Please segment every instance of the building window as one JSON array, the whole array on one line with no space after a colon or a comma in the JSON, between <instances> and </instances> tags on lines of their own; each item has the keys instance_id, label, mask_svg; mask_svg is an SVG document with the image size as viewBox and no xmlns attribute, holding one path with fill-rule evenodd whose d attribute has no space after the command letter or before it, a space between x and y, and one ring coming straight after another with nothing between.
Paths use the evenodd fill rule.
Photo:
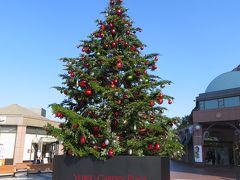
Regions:
<instances>
[{"instance_id":1,"label":"building window","mask_svg":"<svg viewBox=\"0 0 240 180\"><path fill-rule=\"evenodd\" d=\"M231 107L240 106L240 103L239 96L237 97L224 98L224 103L225 107Z\"/></svg>"},{"instance_id":2,"label":"building window","mask_svg":"<svg viewBox=\"0 0 240 180\"><path fill-rule=\"evenodd\" d=\"M217 109L218 107L218 100L208 100L210 101L205 101L205 109Z\"/></svg>"},{"instance_id":3,"label":"building window","mask_svg":"<svg viewBox=\"0 0 240 180\"><path fill-rule=\"evenodd\" d=\"M0 133L16 133L17 131L17 127L15 126L0 126Z\"/></svg>"},{"instance_id":4,"label":"building window","mask_svg":"<svg viewBox=\"0 0 240 180\"><path fill-rule=\"evenodd\" d=\"M205 102L204 101L200 101L199 104L199 110L204 110L205 108Z\"/></svg>"},{"instance_id":5,"label":"building window","mask_svg":"<svg viewBox=\"0 0 240 180\"><path fill-rule=\"evenodd\" d=\"M224 99L218 99L218 108L224 108Z\"/></svg>"},{"instance_id":6,"label":"building window","mask_svg":"<svg viewBox=\"0 0 240 180\"><path fill-rule=\"evenodd\" d=\"M45 129L36 127L32 127L28 126L26 130L26 134L34 134L43 135L47 135L47 133Z\"/></svg>"}]
</instances>

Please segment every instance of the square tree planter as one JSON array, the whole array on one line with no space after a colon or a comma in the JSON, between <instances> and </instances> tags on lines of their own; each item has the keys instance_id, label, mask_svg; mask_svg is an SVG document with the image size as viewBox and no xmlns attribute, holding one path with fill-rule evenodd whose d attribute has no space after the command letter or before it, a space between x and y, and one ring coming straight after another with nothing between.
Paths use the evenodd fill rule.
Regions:
<instances>
[{"instance_id":1,"label":"square tree planter","mask_svg":"<svg viewBox=\"0 0 240 180\"><path fill-rule=\"evenodd\" d=\"M119 156L113 157L106 161L100 161L90 157L83 158L68 156L62 155L64 156L55 156L53 163L53 180L170 180L170 173L169 158L165 158L150 156L141 157L129 156Z\"/></svg>"}]
</instances>

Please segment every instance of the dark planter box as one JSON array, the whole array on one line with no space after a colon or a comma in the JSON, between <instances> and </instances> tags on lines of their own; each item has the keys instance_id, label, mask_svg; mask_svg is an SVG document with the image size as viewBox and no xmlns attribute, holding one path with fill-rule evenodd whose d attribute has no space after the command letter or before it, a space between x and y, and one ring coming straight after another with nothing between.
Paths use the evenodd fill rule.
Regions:
<instances>
[{"instance_id":1,"label":"dark planter box","mask_svg":"<svg viewBox=\"0 0 240 180\"><path fill-rule=\"evenodd\" d=\"M53 180L170 180L170 174L169 159L165 158L150 156L141 157L129 156L117 156L110 159L106 161L100 161L90 157L84 158L75 157L67 156L55 156L53 163Z\"/></svg>"}]
</instances>

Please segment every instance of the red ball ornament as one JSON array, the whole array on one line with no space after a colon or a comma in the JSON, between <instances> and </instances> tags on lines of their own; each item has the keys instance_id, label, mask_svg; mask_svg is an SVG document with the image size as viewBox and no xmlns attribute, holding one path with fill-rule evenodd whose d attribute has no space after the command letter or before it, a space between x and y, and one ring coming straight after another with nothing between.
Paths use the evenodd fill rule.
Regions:
<instances>
[{"instance_id":1,"label":"red ball ornament","mask_svg":"<svg viewBox=\"0 0 240 180\"><path fill-rule=\"evenodd\" d=\"M158 61L158 56L155 56L154 60L157 61Z\"/></svg>"},{"instance_id":2,"label":"red ball ornament","mask_svg":"<svg viewBox=\"0 0 240 180\"><path fill-rule=\"evenodd\" d=\"M104 33L100 33L99 37L102 38L104 37Z\"/></svg>"},{"instance_id":3,"label":"red ball ornament","mask_svg":"<svg viewBox=\"0 0 240 180\"><path fill-rule=\"evenodd\" d=\"M84 94L85 92L85 95L90 96L92 95L92 90L90 89L86 89L88 90L85 90Z\"/></svg>"},{"instance_id":4,"label":"red ball ornament","mask_svg":"<svg viewBox=\"0 0 240 180\"><path fill-rule=\"evenodd\" d=\"M87 68L91 65L89 63L85 63L84 66L86 68Z\"/></svg>"},{"instance_id":5,"label":"red ball ornament","mask_svg":"<svg viewBox=\"0 0 240 180\"><path fill-rule=\"evenodd\" d=\"M140 129L139 130L139 134L141 135L145 135L146 131L146 129L142 128Z\"/></svg>"},{"instance_id":6,"label":"red ball ornament","mask_svg":"<svg viewBox=\"0 0 240 180\"><path fill-rule=\"evenodd\" d=\"M120 61L118 61L117 66L118 69L122 69L123 65L124 64Z\"/></svg>"},{"instance_id":7,"label":"red ball ornament","mask_svg":"<svg viewBox=\"0 0 240 180\"><path fill-rule=\"evenodd\" d=\"M163 103L163 99L161 97L158 101L159 104L162 104Z\"/></svg>"},{"instance_id":8,"label":"red ball ornament","mask_svg":"<svg viewBox=\"0 0 240 180\"><path fill-rule=\"evenodd\" d=\"M116 46L116 42L113 41L112 43L112 47L115 48Z\"/></svg>"},{"instance_id":9,"label":"red ball ornament","mask_svg":"<svg viewBox=\"0 0 240 180\"><path fill-rule=\"evenodd\" d=\"M111 3L109 4L114 5L114 1L113 0L109 2Z\"/></svg>"},{"instance_id":10,"label":"red ball ornament","mask_svg":"<svg viewBox=\"0 0 240 180\"><path fill-rule=\"evenodd\" d=\"M109 45L108 44L104 44L104 48L107 49L109 48Z\"/></svg>"},{"instance_id":11,"label":"red ball ornament","mask_svg":"<svg viewBox=\"0 0 240 180\"><path fill-rule=\"evenodd\" d=\"M87 81L86 80L82 80L77 84L82 88L86 88L87 86Z\"/></svg>"},{"instance_id":12,"label":"red ball ornament","mask_svg":"<svg viewBox=\"0 0 240 180\"><path fill-rule=\"evenodd\" d=\"M132 51L136 51L136 49L137 49L135 45L132 45L131 49Z\"/></svg>"},{"instance_id":13,"label":"red ball ornament","mask_svg":"<svg viewBox=\"0 0 240 180\"><path fill-rule=\"evenodd\" d=\"M124 45L126 47L128 47L129 43L128 45L128 42L125 42Z\"/></svg>"},{"instance_id":14,"label":"red ball ornament","mask_svg":"<svg viewBox=\"0 0 240 180\"><path fill-rule=\"evenodd\" d=\"M168 104L172 104L173 102L170 98L168 101Z\"/></svg>"},{"instance_id":15,"label":"red ball ornament","mask_svg":"<svg viewBox=\"0 0 240 180\"><path fill-rule=\"evenodd\" d=\"M104 31L105 29L106 31L106 26L102 24L100 27L100 29Z\"/></svg>"},{"instance_id":16,"label":"red ball ornament","mask_svg":"<svg viewBox=\"0 0 240 180\"><path fill-rule=\"evenodd\" d=\"M61 119L62 118L65 116L60 112L57 112L56 115L56 117Z\"/></svg>"},{"instance_id":17,"label":"red ball ornament","mask_svg":"<svg viewBox=\"0 0 240 180\"><path fill-rule=\"evenodd\" d=\"M125 98L123 99L128 99L128 95L126 94L125 93L123 97Z\"/></svg>"},{"instance_id":18,"label":"red ball ornament","mask_svg":"<svg viewBox=\"0 0 240 180\"><path fill-rule=\"evenodd\" d=\"M130 31L128 29L126 32L127 35L130 35Z\"/></svg>"},{"instance_id":19,"label":"red ball ornament","mask_svg":"<svg viewBox=\"0 0 240 180\"><path fill-rule=\"evenodd\" d=\"M86 143L86 137L85 136L81 136L80 139L80 144L82 145Z\"/></svg>"},{"instance_id":20,"label":"red ball ornament","mask_svg":"<svg viewBox=\"0 0 240 180\"><path fill-rule=\"evenodd\" d=\"M153 144L149 144L148 146L148 150L151 151L153 150Z\"/></svg>"},{"instance_id":21,"label":"red ball ornament","mask_svg":"<svg viewBox=\"0 0 240 180\"><path fill-rule=\"evenodd\" d=\"M75 73L72 71L68 71L69 74L71 78L74 78L75 77Z\"/></svg>"},{"instance_id":22,"label":"red ball ornament","mask_svg":"<svg viewBox=\"0 0 240 180\"><path fill-rule=\"evenodd\" d=\"M121 39L117 39L118 44L119 43L122 43L123 40Z\"/></svg>"},{"instance_id":23,"label":"red ball ornament","mask_svg":"<svg viewBox=\"0 0 240 180\"><path fill-rule=\"evenodd\" d=\"M83 56L81 58L83 62L85 60L85 56Z\"/></svg>"},{"instance_id":24,"label":"red ball ornament","mask_svg":"<svg viewBox=\"0 0 240 180\"><path fill-rule=\"evenodd\" d=\"M116 85L118 84L118 79L115 79L111 82Z\"/></svg>"},{"instance_id":25,"label":"red ball ornament","mask_svg":"<svg viewBox=\"0 0 240 180\"><path fill-rule=\"evenodd\" d=\"M102 148L106 148L107 145L103 142L102 144Z\"/></svg>"},{"instance_id":26,"label":"red ball ornament","mask_svg":"<svg viewBox=\"0 0 240 180\"><path fill-rule=\"evenodd\" d=\"M153 101L152 102L151 100L150 105L152 108L155 104L155 102Z\"/></svg>"},{"instance_id":27,"label":"red ball ornament","mask_svg":"<svg viewBox=\"0 0 240 180\"><path fill-rule=\"evenodd\" d=\"M111 33L113 36L116 32L116 30L114 29L113 30L112 28Z\"/></svg>"},{"instance_id":28,"label":"red ball ornament","mask_svg":"<svg viewBox=\"0 0 240 180\"><path fill-rule=\"evenodd\" d=\"M155 146L155 150L158 150L156 151L160 150L161 147L160 144L156 143Z\"/></svg>"},{"instance_id":29,"label":"red ball ornament","mask_svg":"<svg viewBox=\"0 0 240 180\"><path fill-rule=\"evenodd\" d=\"M111 148L108 152L108 157L112 157L114 154L113 150Z\"/></svg>"},{"instance_id":30,"label":"red ball ornament","mask_svg":"<svg viewBox=\"0 0 240 180\"><path fill-rule=\"evenodd\" d=\"M76 129L80 126L77 124L73 124L72 127L74 129Z\"/></svg>"},{"instance_id":31,"label":"red ball ornament","mask_svg":"<svg viewBox=\"0 0 240 180\"><path fill-rule=\"evenodd\" d=\"M115 86L112 82L111 87L111 88L115 88Z\"/></svg>"},{"instance_id":32,"label":"red ball ornament","mask_svg":"<svg viewBox=\"0 0 240 180\"><path fill-rule=\"evenodd\" d=\"M109 26L112 30L114 26L112 23L109 23Z\"/></svg>"},{"instance_id":33,"label":"red ball ornament","mask_svg":"<svg viewBox=\"0 0 240 180\"><path fill-rule=\"evenodd\" d=\"M155 66L154 64L151 69L154 70L158 69L157 68L156 64Z\"/></svg>"},{"instance_id":34,"label":"red ball ornament","mask_svg":"<svg viewBox=\"0 0 240 180\"><path fill-rule=\"evenodd\" d=\"M118 16L121 16L123 12L122 11L121 9L117 9L116 13L117 13Z\"/></svg>"},{"instance_id":35,"label":"red ball ornament","mask_svg":"<svg viewBox=\"0 0 240 180\"><path fill-rule=\"evenodd\" d=\"M122 0L118 0L119 3L122 3L124 1Z\"/></svg>"},{"instance_id":36,"label":"red ball ornament","mask_svg":"<svg viewBox=\"0 0 240 180\"><path fill-rule=\"evenodd\" d=\"M120 114L117 110L115 113L114 111L114 116L115 118L119 117L119 113Z\"/></svg>"},{"instance_id":37,"label":"red ball ornament","mask_svg":"<svg viewBox=\"0 0 240 180\"><path fill-rule=\"evenodd\" d=\"M145 64L143 65L148 65L149 62L147 61L143 63Z\"/></svg>"},{"instance_id":38,"label":"red ball ornament","mask_svg":"<svg viewBox=\"0 0 240 180\"><path fill-rule=\"evenodd\" d=\"M164 99L162 98L164 97L162 93L160 93L159 96L160 99Z\"/></svg>"}]
</instances>

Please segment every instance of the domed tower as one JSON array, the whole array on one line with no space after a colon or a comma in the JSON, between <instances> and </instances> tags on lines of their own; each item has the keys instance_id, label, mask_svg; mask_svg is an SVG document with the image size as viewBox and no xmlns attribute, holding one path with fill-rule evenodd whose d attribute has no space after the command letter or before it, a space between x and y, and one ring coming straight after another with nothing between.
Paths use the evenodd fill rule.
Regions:
<instances>
[{"instance_id":1,"label":"domed tower","mask_svg":"<svg viewBox=\"0 0 240 180\"><path fill-rule=\"evenodd\" d=\"M222 74L217 77L210 83L206 89L205 93L200 94L196 99L196 107L193 113L194 132L193 136L194 152L194 158L196 163L202 163L214 165L240 165L240 155L239 157L240 149L240 81L240 65L231 71ZM203 150L200 152L195 152L199 148Z\"/></svg>"}]
</instances>

